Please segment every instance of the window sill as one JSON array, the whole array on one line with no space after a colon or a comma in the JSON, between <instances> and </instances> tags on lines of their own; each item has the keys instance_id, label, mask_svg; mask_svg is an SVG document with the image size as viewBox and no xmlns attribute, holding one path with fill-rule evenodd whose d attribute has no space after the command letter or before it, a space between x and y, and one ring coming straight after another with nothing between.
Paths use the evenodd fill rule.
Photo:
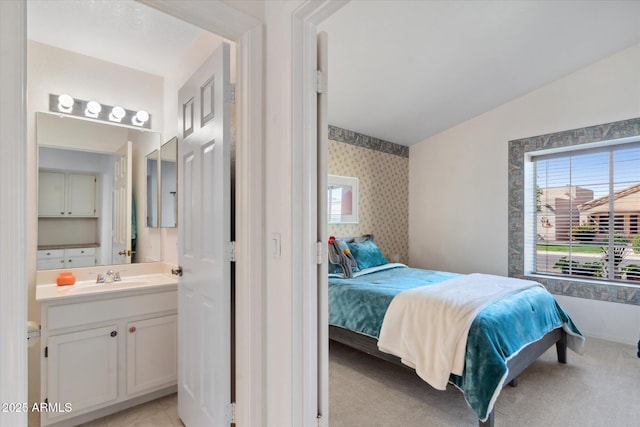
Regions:
<instances>
[{"instance_id":1,"label":"window sill","mask_svg":"<svg viewBox=\"0 0 640 427\"><path fill-rule=\"evenodd\" d=\"M548 275L536 273L530 273L524 275L525 278L536 279L541 279L559 281L565 282L586 283L596 285L601 285L623 287L629 287L640 288L640 281L636 283L631 282L615 281L611 281L597 280L585 278L580 278L572 276Z\"/></svg>"}]
</instances>

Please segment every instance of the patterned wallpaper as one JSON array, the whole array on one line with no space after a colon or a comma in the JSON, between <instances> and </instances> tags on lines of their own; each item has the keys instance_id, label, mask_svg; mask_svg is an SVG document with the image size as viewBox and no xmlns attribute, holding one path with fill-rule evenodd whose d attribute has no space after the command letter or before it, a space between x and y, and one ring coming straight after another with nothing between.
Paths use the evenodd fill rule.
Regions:
<instances>
[{"instance_id":1,"label":"patterned wallpaper","mask_svg":"<svg viewBox=\"0 0 640 427\"><path fill-rule=\"evenodd\" d=\"M350 143L333 141L330 134L328 149L328 170L330 175L357 177L359 198L358 202L359 216L359 224L329 224L328 233L337 237L347 237L373 233L375 241L390 262L408 263L408 156L380 151Z\"/></svg>"}]
</instances>

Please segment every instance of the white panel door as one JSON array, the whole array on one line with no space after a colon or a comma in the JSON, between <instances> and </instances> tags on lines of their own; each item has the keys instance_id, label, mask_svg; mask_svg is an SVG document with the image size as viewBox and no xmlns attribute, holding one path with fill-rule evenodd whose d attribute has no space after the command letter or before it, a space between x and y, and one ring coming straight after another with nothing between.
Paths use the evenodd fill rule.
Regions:
<instances>
[{"instance_id":1,"label":"white panel door","mask_svg":"<svg viewBox=\"0 0 640 427\"><path fill-rule=\"evenodd\" d=\"M179 91L179 176L178 253L183 272L179 288L179 347L178 408L179 416L187 427L211 427L228 426L230 422L228 415L230 400L230 308L230 262L226 252L230 244L230 98L227 94L230 88L229 45L224 42Z\"/></svg>"},{"instance_id":2,"label":"white panel door","mask_svg":"<svg viewBox=\"0 0 640 427\"><path fill-rule=\"evenodd\" d=\"M131 198L132 190L132 176L131 172L132 164L132 142L129 141L117 151L114 166L113 210L112 256L111 264L126 264L131 263L131 238L132 202Z\"/></svg>"}]
</instances>

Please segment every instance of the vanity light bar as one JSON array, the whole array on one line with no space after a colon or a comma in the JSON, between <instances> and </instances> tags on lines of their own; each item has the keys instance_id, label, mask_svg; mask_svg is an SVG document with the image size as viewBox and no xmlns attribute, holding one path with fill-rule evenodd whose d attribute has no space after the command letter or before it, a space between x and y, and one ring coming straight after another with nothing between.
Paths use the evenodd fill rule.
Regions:
<instances>
[{"instance_id":1,"label":"vanity light bar","mask_svg":"<svg viewBox=\"0 0 640 427\"><path fill-rule=\"evenodd\" d=\"M134 111L125 109L120 106L111 106L99 103L93 100L89 101L75 99L69 95L65 94L58 95L54 94L49 94L49 110L52 112L103 121L113 123L117 123L145 129L151 129L151 117L149 113L143 110Z\"/></svg>"}]
</instances>

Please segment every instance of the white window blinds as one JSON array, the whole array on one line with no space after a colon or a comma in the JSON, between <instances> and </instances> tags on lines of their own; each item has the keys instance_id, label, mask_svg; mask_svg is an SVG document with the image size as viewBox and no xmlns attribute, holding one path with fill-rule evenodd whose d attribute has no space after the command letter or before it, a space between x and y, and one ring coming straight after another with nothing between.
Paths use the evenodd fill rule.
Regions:
<instances>
[{"instance_id":1,"label":"white window blinds","mask_svg":"<svg viewBox=\"0 0 640 427\"><path fill-rule=\"evenodd\" d=\"M619 280L640 285L640 241L638 225L640 214L640 144L636 142L612 146L568 151L531 157L534 167L534 192L535 196L533 230L535 237L533 253L535 254L534 269L536 273L576 276L598 280Z\"/></svg>"}]
</instances>

